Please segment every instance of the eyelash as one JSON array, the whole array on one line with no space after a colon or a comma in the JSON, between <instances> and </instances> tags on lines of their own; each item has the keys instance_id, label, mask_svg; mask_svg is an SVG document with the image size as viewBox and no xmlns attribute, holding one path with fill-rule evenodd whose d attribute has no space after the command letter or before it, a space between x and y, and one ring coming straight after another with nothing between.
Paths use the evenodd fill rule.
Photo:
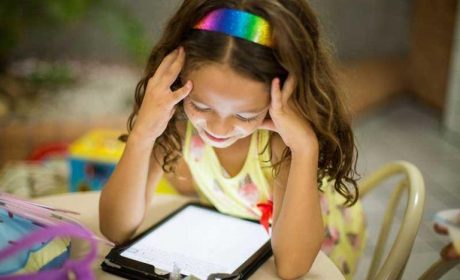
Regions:
<instances>
[{"instance_id":1,"label":"eyelash","mask_svg":"<svg viewBox=\"0 0 460 280\"><path fill-rule=\"evenodd\" d=\"M207 112L210 110L208 109L204 109L199 107L195 104L192 102L188 102L191 104L192 108L196 110L196 111L203 112Z\"/></svg>"},{"instance_id":2,"label":"eyelash","mask_svg":"<svg viewBox=\"0 0 460 280\"><path fill-rule=\"evenodd\" d=\"M240 120L248 123L252 122L258 119L259 116L254 117L250 118L245 118L237 115L236 117ZM199 112L209 112L210 109L204 109L199 107L195 104L192 102L190 102L191 105L193 109Z\"/></svg>"}]
</instances>

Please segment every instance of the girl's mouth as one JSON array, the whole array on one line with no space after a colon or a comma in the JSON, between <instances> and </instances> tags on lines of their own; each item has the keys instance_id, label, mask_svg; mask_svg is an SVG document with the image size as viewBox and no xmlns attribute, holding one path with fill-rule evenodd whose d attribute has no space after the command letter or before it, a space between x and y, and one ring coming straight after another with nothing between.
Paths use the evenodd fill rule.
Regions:
<instances>
[{"instance_id":1,"label":"girl's mouth","mask_svg":"<svg viewBox=\"0 0 460 280\"><path fill-rule=\"evenodd\" d=\"M210 134L206 131L204 131L207 137L211 140L215 142L224 142L229 139L230 139L230 137L224 138L215 137Z\"/></svg>"}]
</instances>

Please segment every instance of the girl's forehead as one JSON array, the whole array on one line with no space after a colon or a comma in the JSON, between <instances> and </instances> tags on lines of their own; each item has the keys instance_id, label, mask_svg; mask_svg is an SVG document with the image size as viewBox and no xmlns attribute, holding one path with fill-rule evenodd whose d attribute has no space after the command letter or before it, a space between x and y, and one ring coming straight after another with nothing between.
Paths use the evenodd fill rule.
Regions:
<instances>
[{"instance_id":1,"label":"girl's forehead","mask_svg":"<svg viewBox=\"0 0 460 280\"><path fill-rule=\"evenodd\" d=\"M246 110L251 111L264 108L269 104L270 98L270 91L269 86L262 82L256 81L238 74L227 66L222 64L209 64L201 67L196 70L192 70L185 78L193 82L193 89L189 96L194 100L210 106L223 106L236 107L240 110Z\"/></svg>"}]
</instances>

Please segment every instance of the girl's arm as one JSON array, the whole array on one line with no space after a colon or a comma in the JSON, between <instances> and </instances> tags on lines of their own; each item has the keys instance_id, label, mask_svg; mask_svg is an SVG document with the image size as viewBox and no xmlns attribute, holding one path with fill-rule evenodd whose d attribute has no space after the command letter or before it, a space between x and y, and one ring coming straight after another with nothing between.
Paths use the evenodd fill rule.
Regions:
<instances>
[{"instance_id":1,"label":"girl's arm","mask_svg":"<svg viewBox=\"0 0 460 280\"><path fill-rule=\"evenodd\" d=\"M291 97L296 87L296 80L290 74L281 90L280 81L277 77L272 81L271 92L271 102L269 110L271 119L265 121L261 127L277 132L279 136L275 136L272 143L273 155L279 159L282 152L287 146L291 152L291 160L281 165L280 173L275 181L274 192L274 213L272 231L272 246L278 275L282 278L291 279L304 275L309 271L320 249L323 238L324 230L317 188L317 169L319 150L318 139L310 124L297 109Z\"/></svg>"},{"instance_id":2,"label":"girl's arm","mask_svg":"<svg viewBox=\"0 0 460 280\"><path fill-rule=\"evenodd\" d=\"M155 187L163 174L161 166L153 157L152 152L156 139L163 133L175 111L175 105L188 95L193 87L189 80L182 88L172 92L170 87L177 78L183 66L185 59L185 53L181 47L165 57L152 77L148 81L142 103L137 116L135 125L128 138L127 144L121 158L108 182L101 192L99 211L101 232L109 239L116 243L122 243L131 237L143 220L146 208L150 202ZM157 158L162 158L162 155L157 155Z\"/></svg>"},{"instance_id":3,"label":"girl's arm","mask_svg":"<svg viewBox=\"0 0 460 280\"><path fill-rule=\"evenodd\" d=\"M110 240L118 244L122 243L130 238L134 233L143 220L146 209L151 200L154 189L163 174L161 167L151 156L153 147L153 143L146 143L145 139L134 134L130 134L123 155L110 178L101 193L99 208L100 226L101 232Z\"/></svg>"},{"instance_id":4,"label":"girl's arm","mask_svg":"<svg viewBox=\"0 0 460 280\"><path fill-rule=\"evenodd\" d=\"M292 156L291 161L282 164L279 174L275 181L274 188L274 211L272 233L272 244L278 275L285 279L289 279L296 278L305 274L309 271L320 249L324 234L324 227L322 219L316 176L317 172L318 150L313 144L313 147L309 147L304 151L292 151ZM285 147L281 142L276 149L281 151Z\"/></svg>"}]
</instances>

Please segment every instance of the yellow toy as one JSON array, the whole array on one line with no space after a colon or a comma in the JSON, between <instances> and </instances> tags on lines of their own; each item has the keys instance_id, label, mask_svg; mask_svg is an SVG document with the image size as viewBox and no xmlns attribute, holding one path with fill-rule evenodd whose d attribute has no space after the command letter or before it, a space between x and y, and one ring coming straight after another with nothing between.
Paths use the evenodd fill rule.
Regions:
<instances>
[{"instance_id":1,"label":"yellow toy","mask_svg":"<svg viewBox=\"0 0 460 280\"><path fill-rule=\"evenodd\" d=\"M90 131L72 143L69 148L70 180L70 191L74 192L79 191L99 190L103 187L113 171L123 152L125 144L117 139L124 132L116 130L96 129ZM167 194L176 194L177 192L170 186L168 182L163 180L158 186L156 193Z\"/></svg>"}]
</instances>

